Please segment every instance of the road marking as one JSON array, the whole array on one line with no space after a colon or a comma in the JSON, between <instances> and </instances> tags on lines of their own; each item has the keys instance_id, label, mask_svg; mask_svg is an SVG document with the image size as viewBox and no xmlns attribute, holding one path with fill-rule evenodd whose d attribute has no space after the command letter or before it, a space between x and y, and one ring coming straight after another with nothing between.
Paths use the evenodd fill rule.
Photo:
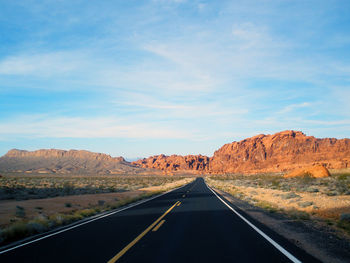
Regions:
<instances>
[{"instance_id":1,"label":"road marking","mask_svg":"<svg viewBox=\"0 0 350 263\"><path fill-rule=\"evenodd\" d=\"M222 202L231 210L245 222L250 226L263 237L277 249L294 263L303 263L295 257L285 249L267 235L257 227L254 225L239 213L225 202L223 199L218 196L216 192L211 189L205 182L205 183L209 190L211 190L218 199Z\"/></svg>"},{"instance_id":2,"label":"road marking","mask_svg":"<svg viewBox=\"0 0 350 263\"><path fill-rule=\"evenodd\" d=\"M109 263L113 263L115 262L121 257L133 246L143 237L160 221L177 205L179 201L177 201L173 206L169 208L166 212L155 221L145 230L131 242L125 247L117 254L111 259L107 262Z\"/></svg>"},{"instance_id":3,"label":"road marking","mask_svg":"<svg viewBox=\"0 0 350 263\"><path fill-rule=\"evenodd\" d=\"M87 221L81 223L77 223L71 226L65 226L65 228L61 230L56 230L56 232L51 233L33 240L17 245L4 250L0 251L0 255L13 250L36 242L56 235L70 230L78 227L95 221L123 211L128 209L139 205L157 198L167 194L171 192L182 188L188 185L189 184L185 184L185 185L179 187L168 191L159 195L157 195L141 201L140 202L136 202L126 207L120 209L116 211L108 212L106 214L93 216L91 219L87 219Z\"/></svg>"},{"instance_id":4,"label":"road marking","mask_svg":"<svg viewBox=\"0 0 350 263\"><path fill-rule=\"evenodd\" d=\"M179 206L181 205L181 202L180 202L176 205Z\"/></svg>"},{"instance_id":5,"label":"road marking","mask_svg":"<svg viewBox=\"0 0 350 263\"><path fill-rule=\"evenodd\" d=\"M155 232L156 231L164 224L165 220L163 220L159 222L159 224L154 227L152 231Z\"/></svg>"}]
</instances>

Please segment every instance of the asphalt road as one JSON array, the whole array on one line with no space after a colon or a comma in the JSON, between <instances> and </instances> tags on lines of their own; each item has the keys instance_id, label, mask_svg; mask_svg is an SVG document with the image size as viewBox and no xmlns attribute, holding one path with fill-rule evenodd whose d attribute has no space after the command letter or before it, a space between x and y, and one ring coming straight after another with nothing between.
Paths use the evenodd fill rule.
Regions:
<instances>
[{"instance_id":1,"label":"asphalt road","mask_svg":"<svg viewBox=\"0 0 350 263\"><path fill-rule=\"evenodd\" d=\"M0 255L0 262L112 262L254 262L318 262L313 258L271 230L260 224L231 205L244 219L239 216L220 200L206 185L200 177L193 182L181 188L147 202L69 230L9 251Z\"/></svg>"}]
</instances>

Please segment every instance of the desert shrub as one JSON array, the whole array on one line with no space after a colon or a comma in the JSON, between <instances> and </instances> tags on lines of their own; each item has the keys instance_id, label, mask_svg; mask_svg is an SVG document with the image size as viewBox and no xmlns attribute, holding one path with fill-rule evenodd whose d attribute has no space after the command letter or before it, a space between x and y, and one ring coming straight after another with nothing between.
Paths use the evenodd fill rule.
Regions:
<instances>
[{"instance_id":1,"label":"desert shrub","mask_svg":"<svg viewBox=\"0 0 350 263\"><path fill-rule=\"evenodd\" d=\"M3 239L7 241L14 241L14 240L26 237L29 233L27 227L27 223L23 222L17 222L3 230Z\"/></svg>"},{"instance_id":2,"label":"desert shrub","mask_svg":"<svg viewBox=\"0 0 350 263\"><path fill-rule=\"evenodd\" d=\"M99 206L103 206L105 204L105 200L98 200L98 204Z\"/></svg>"},{"instance_id":3,"label":"desert shrub","mask_svg":"<svg viewBox=\"0 0 350 263\"><path fill-rule=\"evenodd\" d=\"M25 211L25 209L24 208L20 206L16 206L16 211L15 213L16 217L24 218L26 214Z\"/></svg>"},{"instance_id":4,"label":"desert shrub","mask_svg":"<svg viewBox=\"0 0 350 263\"><path fill-rule=\"evenodd\" d=\"M350 213L343 213L342 215L341 213L340 220L342 221L346 221L350 222Z\"/></svg>"},{"instance_id":5,"label":"desert shrub","mask_svg":"<svg viewBox=\"0 0 350 263\"><path fill-rule=\"evenodd\" d=\"M265 210L266 210L271 213L274 213L278 211L278 210L275 206L268 202L264 201L258 201L254 204L257 206L264 209Z\"/></svg>"},{"instance_id":6,"label":"desert shrub","mask_svg":"<svg viewBox=\"0 0 350 263\"><path fill-rule=\"evenodd\" d=\"M310 219L310 215L307 212L298 210L296 209L290 209L286 211L287 215L289 215L291 218L301 220L308 220Z\"/></svg>"},{"instance_id":7,"label":"desert shrub","mask_svg":"<svg viewBox=\"0 0 350 263\"><path fill-rule=\"evenodd\" d=\"M52 226L58 226L63 224L64 222L64 215L62 214L54 214L56 215L51 215L49 218L49 225Z\"/></svg>"},{"instance_id":8,"label":"desert shrub","mask_svg":"<svg viewBox=\"0 0 350 263\"><path fill-rule=\"evenodd\" d=\"M305 201L307 202L302 202L298 203L298 206L303 208L313 205L313 202L309 201Z\"/></svg>"},{"instance_id":9,"label":"desert shrub","mask_svg":"<svg viewBox=\"0 0 350 263\"><path fill-rule=\"evenodd\" d=\"M299 198L301 197L293 192L291 192L286 194L285 194L280 197L283 199L290 199L295 198Z\"/></svg>"},{"instance_id":10,"label":"desert shrub","mask_svg":"<svg viewBox=\"0 0 350 263\"><path fill-rule=\"evenodd\" d=\"M348 221L343 221L341 220L337 222L337 226L347 231L348 232L350 232L350 222Z\"/></svg>"},{"instance_id":11,"label":"desert shrub","mask_svg":"<svg viewBox=\"0 0 350 263\"><path fill-rule=\"evenodd\" d=\"M319 189L314 187L308 187L308 189L307 187L305 191L307 192L314 193L319 192Z\"/></svg>"},{"instance_id":12,"label":"desert shrub","mask_svg":"<svg viewBox=\"0 0 350 263\"><path fill-rule=\"evenodd\" d=\"M336 196L337 194L337 192L333 190L334 191L328 191L324 193L328 196Z\"/></svg>"},{"instance_id":13,"label":"desert shrub","mask_svg":"<svg viewBox=\"0 0 350 263\"><path fill-rule=\"evenodd\" d=\"M336 179L340 181L344 181L348 179L349 179L350 174L338 174L336 177Z\"/></svg>"},{"instance_id":14,"label":"desert shrub","mask_svg":"<svg viewBox=\"0 0 350 263\"><path fill-rule=\"evenodd\" d=\"M281 185L280 189L283 191L288 192L286 191L291 191L291 186L285 183L282 185Z\"/></svg>"},{"instance_id":15,"label":"desert shrub","mask_svg":"<svg viewBox=\"0 0 350 263\"><path fill-rule=\"evenodd\" d=\"M65 207L69 208L73 206L72 205L71 203L65 203Z\"/></svg>"},{"instance_id":16,"label":"desert shrub","mask_svg":"<svg viewBox=\"0 0 350 263\"><path fill-rule=\"evenodd\" d=\"M48 228L46 224L42 222L38 221L30 221L27 225L28 232L31 234L43 233L43 232L47 231Z\"/></svg>"},{"instance_id":17,"label":"desert shrub","mask_svg":"<svg viewBox=\"0 0 350 263\"><path fill-rule=\"evenodd\" d=\"M95 212L95 210L93 209L84 209L80 211L79 212L79 213L81 216L86 217L93 215Z\"/></svg>"},{"instance_id":18,"label":"desert shrub","mask_svg":"<svg viewBox=\"0 0 350 263\"><path fill-rule=\"evenodd\" d=\"M344 213L346 214L341 214L340 219L337 223L337 226L347 231L348 232L350 232L350 214L348 213Z\"/></svg>"},{"instance_id":19,"label":"desert shrub","mask_svg":"<svg viewBox=\"0 0 350 263\"><path fill-rule=\"evenodd\" d=\"M280 184L279 180L276 179L272 181L271 184L271 188L274 189L278 189L280 185Z\"/></svg>"}]
</instances>

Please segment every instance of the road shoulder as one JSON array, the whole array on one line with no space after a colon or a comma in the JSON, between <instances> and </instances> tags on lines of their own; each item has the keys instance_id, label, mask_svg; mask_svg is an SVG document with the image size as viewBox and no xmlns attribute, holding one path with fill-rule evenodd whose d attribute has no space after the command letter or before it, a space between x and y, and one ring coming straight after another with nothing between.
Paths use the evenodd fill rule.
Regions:
<instances>
[{"instance_id":1,"label":"road shoulder","mask_svg":"<svg viewBox=\"0 0 350 263\"><path fill-rule=\"evenodd\" d=\"M271 213L234 197L227 193L213 187L213 189L232 204L262 224L273 230L297 246L316 258L324 262L347 262L350 258L350 240L341 238L338 237L332 228L315 224L311 221L291 220L284 215L279 213Z\"/></svg>"}]
</instances>

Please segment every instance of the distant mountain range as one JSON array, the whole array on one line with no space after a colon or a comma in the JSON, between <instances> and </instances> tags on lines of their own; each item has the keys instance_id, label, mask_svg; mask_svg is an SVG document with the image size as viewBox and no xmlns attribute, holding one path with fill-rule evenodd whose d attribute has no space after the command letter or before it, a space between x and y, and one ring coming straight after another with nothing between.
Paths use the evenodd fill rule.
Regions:
<instances>
[{"instance_id":1,"label":"distant mountain range","mask_svg":"<svg viewBox=\"0 0 350 263\"><path fill-rule=\"evenodd\" d=\"M111 157L110 155L99 153L95 153L83 150L68 150L70 151L52 149L46 150L28 151L13 149L0 158L0 171L5 172L43 173L74 174L145 174L158 172L152 169L138 167L130 163L125 161L123 157Z\"/></svg>"},{"instance_id":2,"label":"distant mountain range","mask_svg":"<svg viewBox=\"0 0 350 263\"><path fill-rule=\"evenodd\" d=\"M129 163L122 157L114 157L100 153L94 153L82 150L72 150L68 151L52 149L48 150L26 151L14 149L0 158L0 172L40 173L79 174L154 174L180 172L204 174L209 173L213 174L236 173L279 172L302 167L320 164L328 168L350 168L350 139L343 139L327 138L321 139L306 135L299 131L284 131L271 135L259 135L237 142L226 144L216 151L212 157L200 155L189 155L185 156L175 155L168 156L160 155L142 159Z\"/></svg>"}]
</instances>

